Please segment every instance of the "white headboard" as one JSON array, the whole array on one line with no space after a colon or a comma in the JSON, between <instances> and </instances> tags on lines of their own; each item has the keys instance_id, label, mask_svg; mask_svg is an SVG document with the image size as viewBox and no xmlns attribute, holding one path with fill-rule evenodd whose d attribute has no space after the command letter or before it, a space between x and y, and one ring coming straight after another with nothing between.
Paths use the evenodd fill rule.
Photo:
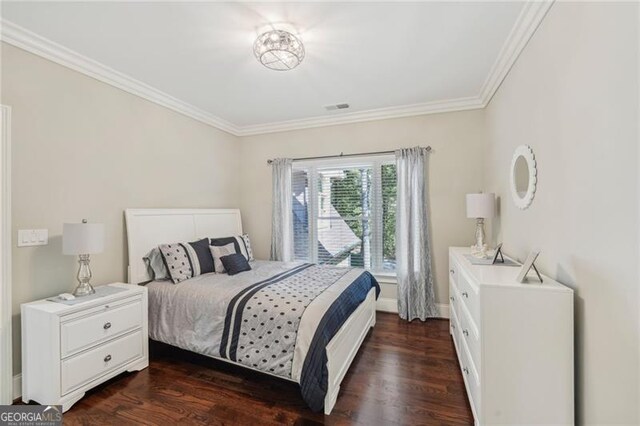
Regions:
<instances>
[{"instance_id":1,"label":"white headboard","mask_svg":"<svg viewBox=\"0 0 640 426\"><path fill-rule=\"evenodd\" d=\"M239 209L126 209L125 214L127 234L129 263L128 272L128 282L134 284L151 280L142 257L159 244L186 241L193 241L204 238L228 237L242 234L241 216Z\"/></svg>"}]
</instances>

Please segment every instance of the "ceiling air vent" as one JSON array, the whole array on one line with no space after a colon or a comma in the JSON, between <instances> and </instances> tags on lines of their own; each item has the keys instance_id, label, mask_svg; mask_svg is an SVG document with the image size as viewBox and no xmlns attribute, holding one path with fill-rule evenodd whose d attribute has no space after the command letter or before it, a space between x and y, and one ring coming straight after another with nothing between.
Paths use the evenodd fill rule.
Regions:
<instances>
[{"instance_id":1,"label":"ceiling air vent","mask_svg":"<svg viewBox=\"0 0 640 426\"><path fill-rule=\"evenodd\" d=\"M328 111L341 110L350 108L348 103L341 103L339 104L331 105L327 105L323 107Z\"/></svg>"}]
</instances>

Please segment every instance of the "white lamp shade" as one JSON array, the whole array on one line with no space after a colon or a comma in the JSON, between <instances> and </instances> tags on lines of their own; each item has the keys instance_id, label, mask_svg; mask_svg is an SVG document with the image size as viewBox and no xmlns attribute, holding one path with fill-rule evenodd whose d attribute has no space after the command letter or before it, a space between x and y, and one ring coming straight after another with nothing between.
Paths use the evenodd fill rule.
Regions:
<instances>
[{"instance_id":1,"label":"white lamp shade","mask_svg":"<svg viewBox=\"0 0 640 426\"><path fill-rule=\"evenodd\" d=\"M63 254L68 255L94 254L103 252L104 246L104 225L96 223L65 223L63 226Z\"/></svg>"},{"instance_id":2,"label":"white lamp shade","mask_svg":"<svg viewBox=\"0 0 640 426\"><path fill-rule=\"evenodd\" d=\"M466 202L467 218L492 218L495 214L495 193L475 193L466 195Z\"/></svg>"}]
</instances>

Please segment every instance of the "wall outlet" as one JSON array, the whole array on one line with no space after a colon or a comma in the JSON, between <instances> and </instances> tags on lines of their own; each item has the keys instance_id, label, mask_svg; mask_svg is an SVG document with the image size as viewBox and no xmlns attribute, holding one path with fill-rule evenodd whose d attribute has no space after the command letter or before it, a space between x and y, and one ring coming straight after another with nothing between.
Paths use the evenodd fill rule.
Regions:
<instances>
[{"instance_id":1,"label":"wall outlet","mask_svg":"<svg viewBox=\"0 0 640 426\"><path fill-rule=\"evenodd\" d=\"M39 246L48 244L48 229L31 229L27 230L18 230L18 247Z\"/></svg>"}]
</instances>

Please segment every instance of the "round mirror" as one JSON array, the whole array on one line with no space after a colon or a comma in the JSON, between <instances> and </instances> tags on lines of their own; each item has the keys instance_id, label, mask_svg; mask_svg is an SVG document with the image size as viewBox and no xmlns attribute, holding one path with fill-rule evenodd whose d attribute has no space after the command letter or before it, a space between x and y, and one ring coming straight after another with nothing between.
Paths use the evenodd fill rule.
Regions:
<instances>
[{"instance_id":1,"label":"round mirror","mask_svg":"<svg viewBox=\"0 0 640 426\"><path fill-rule=\"evenodd\" d=\"M529 172L528 165L526 159L522 156L520 156L516 159L514 171L514 175L516 191L519 197L520 198L524 198L528 189L529 181Z\"/></svg>"},{"instance_id":2,"label":"round mirror","mask_svg":"<svg viewBox=\"0 0 640 426\"><path fill-rule=\"evenodd\" d=\"M520 209L524 209L528 208L532 201L536 190L537 176L536 162L533 152L530 147L526 145L522 145L517 148L514 154L511 166L510 184L513 199L515 203Z\"/></svg>"}]
</instances>

